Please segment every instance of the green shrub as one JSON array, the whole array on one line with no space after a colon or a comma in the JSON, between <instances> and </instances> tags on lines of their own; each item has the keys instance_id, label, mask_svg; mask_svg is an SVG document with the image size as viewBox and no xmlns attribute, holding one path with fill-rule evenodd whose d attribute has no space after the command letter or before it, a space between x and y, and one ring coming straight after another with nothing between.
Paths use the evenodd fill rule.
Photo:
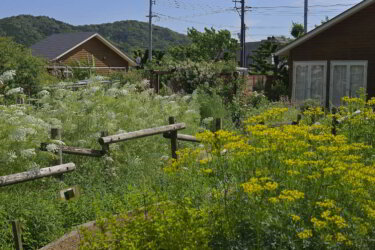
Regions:
<instances>
[{"instance_id":1,"label":"green shrub","mask_svg":"<svg viewBox=\"0 0 375 250\"><path fill-rule=\"evenodd\" d=\"M123 214L100 220L97 225L101 230L92 232L83 229L83 239L80 244L80 249L84 250L105 249L203 249L210 249L208 245L210 240L209 215L207 211L194 208L187 204L176 204L170 202L160 203L134 212Z\"/></svg>"}]
</instances>

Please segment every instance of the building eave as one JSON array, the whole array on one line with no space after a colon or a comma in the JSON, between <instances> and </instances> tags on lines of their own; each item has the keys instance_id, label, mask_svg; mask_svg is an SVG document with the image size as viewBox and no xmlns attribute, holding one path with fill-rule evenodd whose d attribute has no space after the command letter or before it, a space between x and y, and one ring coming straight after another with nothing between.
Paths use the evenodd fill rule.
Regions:
<instances>
[{"instance_id":1,"label":"building eave","mask_svg":"<svg viewBox=\"0 0 375 250\"><path fill-rule=\"evenodd\" d=\"M276 56L285 56L289 55L290 51L291 50L296 47L309 40L335 25L345 20L355 14L374 3L375 3L375 0L364 0L346 11L340 14L334 18L318 27L303 36L289 44L275 53Z\"/></svg>"},{"instance_id":2,"label":"building eave","mask_svg":"<svg viewBox=\"0 0 375 250\"><path fill-rule=\"evenodd\" d=\"M80 46L92 39L96 37L97 38L114 52L119 56L125 60L129 63L129 66L135 66L137 65L131 58L126 55L113 45L107 40L97 33L95 33L95 34L91 36L67 50L63 53L49 61L54 62L52 61L57 61L64 56Z\"/></svg>"}]
</instances>

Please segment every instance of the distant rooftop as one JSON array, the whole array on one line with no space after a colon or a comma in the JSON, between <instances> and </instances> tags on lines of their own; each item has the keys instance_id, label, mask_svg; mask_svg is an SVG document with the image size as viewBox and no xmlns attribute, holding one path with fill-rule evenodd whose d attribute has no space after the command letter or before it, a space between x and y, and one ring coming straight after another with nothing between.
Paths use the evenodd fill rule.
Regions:
<instances>
[{"instance_id":1,"label":"distant rooftop","mask_svg":"<svg viewBox=\"0 0 375 250\"><path fill-rule=\"evenodd\" d=\"M43 57L49 60L53 60L64 53L77 45L82 42L88 39L96 34L95 32L79 32L75 33L66 33L56 34L52 35L41 41L31 46L32 52L34 56L38 56Z\"/></svg>"}]
</instances>

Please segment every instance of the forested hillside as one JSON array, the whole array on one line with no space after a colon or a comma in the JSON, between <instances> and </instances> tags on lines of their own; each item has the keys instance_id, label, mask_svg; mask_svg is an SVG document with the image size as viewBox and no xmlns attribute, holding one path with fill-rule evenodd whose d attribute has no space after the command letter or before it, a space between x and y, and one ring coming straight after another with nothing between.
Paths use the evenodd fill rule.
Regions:
<instances>
[{"instance_id":1,"label":"forested hillside","mask_svg":"<svg viewBox=\"0 0 375 250\"><path fill-rule=\"evenodd\" d=\"M148 45L148 24L143 22L135 21L120 21L111 23L77 26L72 25L44 16L21 15L12 17L0 19L0 36L7 36L12 37L15 41L24 45L29 46L37 42L54 33L88 31L96 31L117 45L119 48L128 53L137 48L145 49ZM174 45L187 44L189 41L187 36L175 32L169 29L156 26L154 26L154 48L162 50Z\"/></svg>"}]
</instances>

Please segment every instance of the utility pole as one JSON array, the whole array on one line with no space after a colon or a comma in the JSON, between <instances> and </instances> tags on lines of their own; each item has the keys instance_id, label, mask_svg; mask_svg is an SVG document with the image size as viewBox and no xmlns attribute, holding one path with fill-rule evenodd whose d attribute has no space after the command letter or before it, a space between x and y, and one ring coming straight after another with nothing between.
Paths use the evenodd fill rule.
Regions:
<instances>
[{"instance_id":1,"label":"utility pole","mask_svg":"<svg viewBox=\"0 0 375 250\"><path fill-rule=\"evenodd\" d=\"M151 63L152 59L152 50L153 46L152 41L153 40L152 33L152 18L154 17L152 8L155 3L155 0L150 0L149 11L149 15L146 17L149 17L149 50L148 59Z\"/></svg>"},{"instance_id":2,"label":"utility pole","mask_svg":"<svg viewBox=\"0 0 375 250\"><path fill-rule=\"evenodd\" d=\"M240 66L243 67L247 67L246 58L246 31L245 16L245 12L252 7L248 7L244 5L246 5L246 0L233 0L233 1L235 4L235 8L237 11L241 19L241 26L240 41L241 47ZM237 7L237 3L240 3L241 7Z\"/></svg>"},{"instance_id":3,"label":"utility pole","mask_svg":"<svg viewBox=\"0 0 375 250\"><path fill-rule=\"evenodd\" d=\"M304 3L304 33L306 34L308 31L308 0L305 0Z\"/></svg>"},{"instance_id":4,"label":"utility pole","mask_svg":"<svg viewBox=\"0 0 375 250\"><path fill-rule=\"evenodd\" d=\"M245 45L246 47L245 28L245 0L241 0L241 67L246 67L246 50Z\"/></svg>"}]
</instances>

